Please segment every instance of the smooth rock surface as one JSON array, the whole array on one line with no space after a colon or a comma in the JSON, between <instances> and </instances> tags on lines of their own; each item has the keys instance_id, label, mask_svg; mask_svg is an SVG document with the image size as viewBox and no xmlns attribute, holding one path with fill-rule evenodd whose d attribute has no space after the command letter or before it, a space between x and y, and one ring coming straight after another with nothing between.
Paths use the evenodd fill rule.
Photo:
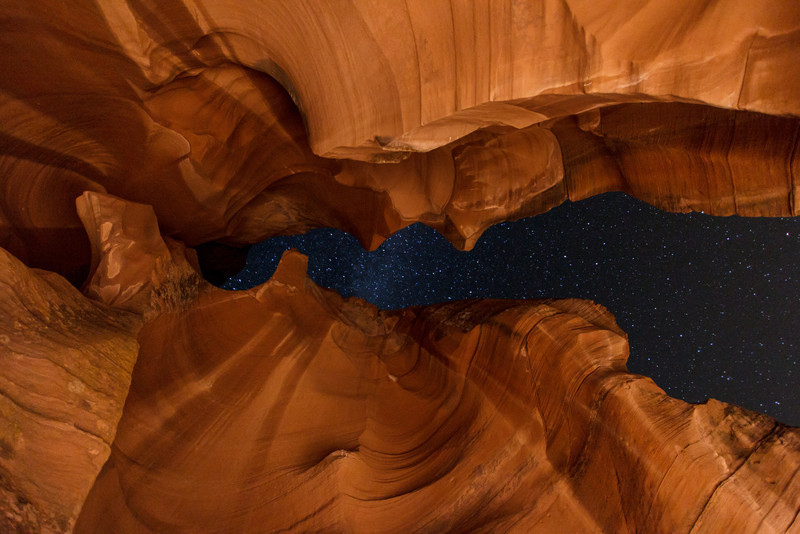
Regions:
<instances>
[{"instance_id":1,"label":"smooth rock surface","mask_svg":"<svg viewBox=\"0 0 800 534\"><path fill-rule=\"evenodd\" d=\"M199 275L200 270L195 253L178 242L161 236L152 207L125 201L105 194L86 192L76 200L77 211L86 229L92 248L92 266L89 278L84 286L84 293L92 299L116 308L139 313L145 318L186 305L192 301L198 290L208 285Z\"/></svg>"},{"instance_id":2,"label":"smooth rock surface","mask_svg":"<svg viewBox=\"0 0 800 534\"><path fill-rule=\"evenodd\" d=\"M798 430L716 400L693 406L668 397L650 380L626 372L627 341L604 307L585 301L473 301L387 312L317 287L306 277L303 257L288 252L271 282L245 293L210 288L200 277L192 246L218 251L324 225L352 232L366 248L376 248L389 234L418 221L436 228L460 249L470 249L487 226L609 190L623 190L663 209L754 216L797 216L800 127L800 5L796 2L519 1L418 2L219 0L24 2L0 0L0 444L0 531L65 532L77 522L78 532L467 531L799 532L800 446Z\"/></svg>"},{"instance_id":3,"label":"smooth rock surface","mask_svg":"<svg viewBox=\"0 0 800 534\"><path fill-rule=\"evenodd\" d=\"M800 430L786 427L767 417L713 400L699 406L670 398L649 379L626 372L627 340L605 308L587 301L468 301L382 313L360 299L345 299L314 284L305 274L306 257L290 250L269 282L246 292L206 291L185 311L161 315L140 332L141 351L112 454L84 506L76 532L269 532L288 531L408 532L503 531L526 532L711 532L796 530L800 496Z\"/></svg>"},{"instance_id":4,"label":"smooth rock surface","mask_svg":"<svg viewBox=\"0 0 800 534\"><path fill-rule=\"evenodd\" d=\"M0 61L0 245L33 267L55 270L80 287L90 270L91 251L72 202L87 190L153 206L162 232L191 246L217 241L239 246L320 226L338 227L355 235L366 248L374 248L394 232L418 220L438 229L459 248L470 249L486 227L500 220L534 215L566 200L620 188L663 209L728 214L781 216L795 214L800 79L791 67L800 61L800 7L790 0L755 5L719 0L698 6L647 1L622 3L572 1L520 2L391 2L377 10L371 2L234 2L218 0L57 4L0 1L0 41L5 51Z\"/></svg>"}]
</instances>

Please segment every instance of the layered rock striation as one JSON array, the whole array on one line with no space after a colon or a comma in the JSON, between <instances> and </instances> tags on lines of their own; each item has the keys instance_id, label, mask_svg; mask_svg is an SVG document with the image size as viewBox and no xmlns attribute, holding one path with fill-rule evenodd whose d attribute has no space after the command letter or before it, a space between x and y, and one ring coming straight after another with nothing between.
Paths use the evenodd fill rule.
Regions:
<instances>
[{"instance_id":1,"label":"layered rock striation","mask_svg":"<svg viewBox=\"0 0 800 534\"><path fill-rule=\"evenodd\" d=\"M344 299L307 279L305 256L289 251L270 282L251 290L233 293L215 289L202 295L183 312L160 315L139 333L141 350L113 451L84 506L76 532L240 532L244 531L429 532L500 531L533 532L679 532L782 531L799 526L796 515L800 504L800 430L786 427L766 417L717 401L695 406L670 398L649 379L626 372L627 340L605 308L587 301L469 301L383 313L359 299Z\"/></svg>"},{"instance_id":2,"label":"layered rock striation","mask_svg":"<svg viewBox=\"0 0 800 534\"><path fill-rule=\"evenodd\" d=\"M790 67L800 60L800 16L795 2L775 1L764 7L715 1L699 7L643 2L627 6L583 2L393 3L379 10L367 3L248 2L81 2L73 5L3 2L0 119L0 245L30 265L55 271L80 286L90 269L91 252L72 202L87 189L153 206L163 233L193 246L214 241L240 246L318 226L333 226L354 234L366 248L375 248L392 232L418 221L438 229L459 248L471 248L485 228L498 221L538 214L561 202L620 189L665 209L720 214L795 216L800 83Z\"/></svg>"},{"instance_id":3,"label":"layered rock striation","mask_svg":"<svg viewBox=\"0 0 800 534\"><path fill-rule=\"evenodd\" d=\"M143 322L141 316L101 304L85 297L58 274L30 269L0 248L0 532L65 532L70 530L97 475L108 457L122 411L138 351L136 335Z\"/></svg>"},{"instance_id":4,"label":"layered rock striation","mask_svg":"<svg viewBox=\"0 0 800 534\"><path fill-rule=\"evenodd\" d=\"M651 380L626 372L627 340L603 307L587 301L474 301L387 312L318 287L306 277L303 256L287 252L272 280L248 292L225 293L202 280L195 245L207 269L226 265L221 251L324 225L347 230L369 249L406 225L421 221L441 231L457 248L470 249L488 225L543 212L562 202L619 189L666 210L749 216L797 216L800 127L800 9L795 2L674 4L561 1L425 3L226 1L0 2L0 361L0 531L25 532L437 531L800 532L800 437L797 430L718 400L695 406L667 397Z\"/></svg>"}]
</instances>

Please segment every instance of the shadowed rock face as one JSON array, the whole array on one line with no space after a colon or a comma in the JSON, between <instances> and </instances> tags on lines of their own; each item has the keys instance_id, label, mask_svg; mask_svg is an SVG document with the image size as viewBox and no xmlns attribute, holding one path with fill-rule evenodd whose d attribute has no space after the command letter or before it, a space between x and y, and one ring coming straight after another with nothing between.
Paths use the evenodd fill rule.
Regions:
<instances>
[{"instance_id":1,"label":"shadowed rock face","mask_svg":"<svg viewBox=\"0 0 800 534\"><path fill-rule=\"evenodd\" d=\"M86 298L58 274L29 269L4 250L0 250L0 532L63 532L72 525L95 478L108 456L130 382L130 376L137 354L136 333L142 324L141 316L108 307Z\"/></svg>"},{"instance_id":2,"label":"shadowed rock face","mask_svg":"<svg viewBox=\"0 0 800 534\"><path fill-rule=\"evenodd\" d=\"M392 232L419 221L438 229L457 247L469 250L488 226L602 192L619 189L666 210L761 216L797 216L800 125L800 6L785 0L757 6L740 2L522 2L326 3L261 1L0 2L0 315L0 531L92 532L393 531L799 531L800 441L797 430L719 401L693 406L668 397L648 379L626 373L627 340L603 307L586 301L476 301L386 312L315 286L305 275L304 258L288 252L271 281L248 292L226 293L203 282L192 246L201 245L207 273L226 269L222 250L320 226L337 226L374 249Z\"/></svg>"},{"instance_id":3,"label":"shadowed rock face","mask_svg":"<svg viewBox=\"0 0 800 534\"><path fill-rule=\"evenodd\" d=\"M380 9L358 2L324 5L301 2L121 2L114 4L81 0L70 6L3 1L0 119L0 244L29 265L59 272L80 286L89 270L90 248L72 203L84 191L104 192L154 207L162 232L193 246L212 241L239 246L319 226L333 226L354 234L367 249L377 247L389 234L419 220L439 230L459 248L471 248L485 228L496 222L540 213L562 202L610 190L623 190L669 211L701 210L720 215L795 215L800 81L792 69L800 60L800 15L796 1L776 1L762 7L719 1L699 7L645 2L621 6L606 2L470 2L456 7L447 2L391 3Z\"/></svg>"},{"instance_id":4,"label":"shadowed rock face","mask_svg":"<svg viewBox=\"0 0 800 534\"><path fill-rule=\"evenodd\" d=\"M471 301L382 313L369 304L319 288L305 276L305 256L288 251L271 281L251 291L232 293L216 289L200 297L184 312L161 315L139 332L140 355L112 454L85 504L77 530L81 532L246 531L272 530L377 532L507 530L524 532L685 531L787 530L800 503L800 433L763 416L715 401L695 406L667 397L651 380L626 372L627 340L604 308L588 301Z\"/></svg>"}]
</instances>

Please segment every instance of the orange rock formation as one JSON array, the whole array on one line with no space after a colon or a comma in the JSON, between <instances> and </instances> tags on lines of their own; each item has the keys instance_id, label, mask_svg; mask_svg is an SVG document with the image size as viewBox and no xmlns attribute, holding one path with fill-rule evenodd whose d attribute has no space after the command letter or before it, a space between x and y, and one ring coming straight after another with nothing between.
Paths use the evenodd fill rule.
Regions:
<instances>
[{"instance_id":1,"label":"orange rock formation","mask_svg":"<svg viewBox=\"0 0 800 534\"><path fill-rule=\"evenodd\" d=\"M84 2L69 4L2 2L2 121L0 244L31 266L56 270L80 285L89 269L90 251L72 201L84 191L105 192L154 207L162 231L192 246L212 240L241 245L317 226L334 226L352 233L371 249L399 228L420 220L442 231L456 246L470 248L488 224L539 213L565 200L620 189L667 209L700 209L722 215L795 215L800 79L791 68L800 61L800 9L794 1L776 1L760 7L728 2L663 7L660 2L545 2L390 3L378 9L369 2L194 2ZM396 161L396 165L373 165L362 161Z\"/></svg>"},{"instance_id":2,"label":"orange rock formation","mask_svg":"<svg viewBox=\"0 0 800 534\"><path fill-rule=\"evenodd\" d=\"M244 245L277 235L330 225L350 232L371 249L396 230L421 220L466 250L495 222L541 213L566 200L620 189L666 210L752 216L796 216L800 211L797 175L800 171L800 6L796 3L608 1L334 2L251 0L0 2L0 292L0 530L101 532L345 531L800 531L800 443L797 432L756 414L715 401L694 406L669 398L648 379L626 373L626 338L603 307L583 301L471 302L383 313L360 301L343 299L306 279L302 257L288 253L272 281L249 292L229 294L203 282L192 246Z\"/></svg>"},{"instance_id":3,"label":"orange rock formation","mask_svg":"<svg viewBox=\"0 0 800 534\"><path fill-rule=\"evenodd\" d=\"M108 456L125 400L138 350L136 334L142 324L141 316L108 307L88 299L57 274L29 269L7 252L0 250L0 514L0 532L65 532L73 524L96 477Z\"/></svg>"},{"instance_id":4,"label":"orange rock formation","mask_svg":"<svg viewBox=\"0 0 800 534\"><path fill-rule=\"evenodd\" d=\"M786 428L767 417L715 401L697 407L668 397L651 380L626 372L627 340L605 308L586 301L470 301L387 313L316 286L305 274L305 256L288 251L271 281L250 291L233 293L215 289L200 296L183 312L160 315L141 330L139 358L112 453L83 508L77 532L254 532L258 531L403 532L516 531L520 532L707 531L785 531L795 521L800 502L800 429Z\"/></svg>"}]
</instances>

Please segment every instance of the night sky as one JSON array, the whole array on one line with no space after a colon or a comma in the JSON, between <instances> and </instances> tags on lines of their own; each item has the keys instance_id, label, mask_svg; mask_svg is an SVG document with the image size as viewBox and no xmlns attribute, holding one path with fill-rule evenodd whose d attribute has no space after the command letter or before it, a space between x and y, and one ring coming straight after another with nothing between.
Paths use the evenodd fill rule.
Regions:
<instances>
[{"instance_id":1,"label":"night sky","mask_svg":"<svg viewBox=\"0 0 800 534\"><path fill-rule=\"evenodd\" d=\"M272 274L283 251L294 246L309 257L309 274L318 284L335 289L344 296L359 296L385 309L471 298L587 298L606 306L629 337L631 352L628 367L633 372L649 376L670 395L693 403L715 398L765 413L785 423L800 427L800 219L748 218L666 213L621 193L608 193L576 203L568 202L540 216L495 225L486 231L472 252L459 252L435 231L418 223L395 234L374 252L366 252L352 236L338 230L318 229L301 236L278 237L252 247L246 268L221 287L242 290L265 282Z\"/></svg>"}]
</instances>

